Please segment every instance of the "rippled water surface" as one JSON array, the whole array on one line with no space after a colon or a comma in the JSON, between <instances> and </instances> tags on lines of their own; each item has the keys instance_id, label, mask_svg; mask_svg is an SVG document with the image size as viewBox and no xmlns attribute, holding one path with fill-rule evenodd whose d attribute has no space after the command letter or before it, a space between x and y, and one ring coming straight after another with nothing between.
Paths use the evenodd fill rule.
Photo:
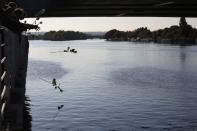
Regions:
<instances>
[{"instance_id":1,"label":"rippled water surface","mask_svg":"<svg viewBox=\"0 0 197 131\"><path fill-rule=\"evenodd\" d=\"M62 42L40 41L30 41L30 50L28 71L27 84L27 95L30 99L32 119L32 131L58 131L62 130L77 131L108 131L112 130L121 131L197 131L197 46L191 46L185 47L165 45L147 44L136 44L129 42L107 42L103 40L86 40L82 41L70 41ZM50 83L54 77L60 82L61 87L64 91L62 93L52 87ZM69 46L78 50L77 54L58 52L67 48ZM59 111L57 107L64 105Z\"/></svg>"}]
</instances>

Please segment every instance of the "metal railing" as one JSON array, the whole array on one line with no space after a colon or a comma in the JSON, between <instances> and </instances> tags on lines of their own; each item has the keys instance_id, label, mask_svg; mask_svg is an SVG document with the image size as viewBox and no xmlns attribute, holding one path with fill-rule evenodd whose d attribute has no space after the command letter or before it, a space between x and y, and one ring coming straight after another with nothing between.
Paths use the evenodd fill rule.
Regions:
<instances>
[{"instance_id":1,"label":"metal railing","mask_svg":"<svg viewBox=\"0 0 197 131\"><path fill-rule=\"evenodd\" d=\"M1 123L3 122L5 118L4 119L7 104L9 99L10 93L10 76L8 72L8 69L6 67L7 62L6 51L5 52L6 48L6 44L4 38L5 40L4 35L4 31L6 30L2 27L0 27L0 63L1 61L0 66L0 82L1 80L0 85L0 121ZM0 125L1 127L1 124Z\"/></svg>"},{"instance_id":2,"label":"metal railing","mask_svg":"<svg viewBox=\"0 0 197 131\"><path fill-rule=\"evenodd\" d=\"M0 82L0 130L3 129L8 129L19 130L23 129L23 119L24 99L25 89L26 77L27 69L28 57L28 53L29 45L27 37L22 35L17 34L10 30L0 25Z\"/></svg>"}]
</instances>

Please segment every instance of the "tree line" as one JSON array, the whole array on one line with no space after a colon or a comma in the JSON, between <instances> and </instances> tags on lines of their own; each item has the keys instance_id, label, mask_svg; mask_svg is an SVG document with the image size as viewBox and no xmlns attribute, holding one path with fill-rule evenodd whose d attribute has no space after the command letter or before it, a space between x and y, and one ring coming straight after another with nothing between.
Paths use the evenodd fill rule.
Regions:
<instances>
[{"instance_id":1,"label":"tree line","mask_svg":"<svg viewBox=\"0 0 197 131\"><path fill-rule=\"evenodd\" d=\"M89 38L90 36L84 33L77 31L65 31L61 30L59 31L51 31L47 32L42 35L37 35L29 34L28 36L30 40L46 40L59 41L74 40L84 40Z\"/></svg>"},{"instance_id":2,"label":"tree line","mask_svg":"<svg viewBox=\"0 0 197 131\"><path fill-rule=\"evenodd\" d=\"M178 25L174 25L168 28L160 29L155 31L151 31L146 27L141 27L133 31L127 31L125 32L114 29L107 32L104 37L106 40L113 41L130 41L149 42L163 43L180 44L185 44L183 43L189 44L193 44L197 42L197 29L192 27L192 26L187 23L185 17L181 17L180 19L179 26Z\"/></svg>"}]
</instances>

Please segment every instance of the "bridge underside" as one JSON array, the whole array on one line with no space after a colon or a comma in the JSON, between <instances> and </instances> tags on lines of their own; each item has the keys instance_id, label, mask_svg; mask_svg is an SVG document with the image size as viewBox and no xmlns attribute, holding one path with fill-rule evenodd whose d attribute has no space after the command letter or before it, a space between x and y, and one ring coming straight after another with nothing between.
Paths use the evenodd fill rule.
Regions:
<instances>
[{"instance_id":1,"label":"bridge underside","mask_svg":"<svg viewBox=\"0 0 197 131\"><path fill-rule=\"evenodd\" d=\"M40 10L45 8L46 12L43 16L44 17L81 17L102 16L109 16L113 17L122 16L147 16L174 17L184 16L189 17L197 17L197 0L16 0L19 5L25 9L28 13L28 17L32 17Z\"/></svg>"}]
</instances>

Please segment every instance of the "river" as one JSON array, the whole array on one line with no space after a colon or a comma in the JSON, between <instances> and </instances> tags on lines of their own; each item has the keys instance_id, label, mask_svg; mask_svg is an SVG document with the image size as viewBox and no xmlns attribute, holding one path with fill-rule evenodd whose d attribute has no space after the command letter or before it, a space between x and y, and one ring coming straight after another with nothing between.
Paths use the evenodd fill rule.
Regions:
<instances>
[{"instance_id":1,"label":"river","mask_svg":"<svg viewBox=\"0 0 197 131\"><path fill-rule=\"evenodd\" d=\"M117 42L107 42L103 40L83 40L81 41L30 41L29 60L26 89L26 95L30 100L30 113L33 119L31 123L33 131L59 131L63 130L72 131L155 131L197 131L197 46L181 46L163 45L147 43ZM50 84L53 78L57 79L63 92L61 92ZM69 47L77 49L78 53L73 53L59 52Z\"/></svg>"}]
</instances>

